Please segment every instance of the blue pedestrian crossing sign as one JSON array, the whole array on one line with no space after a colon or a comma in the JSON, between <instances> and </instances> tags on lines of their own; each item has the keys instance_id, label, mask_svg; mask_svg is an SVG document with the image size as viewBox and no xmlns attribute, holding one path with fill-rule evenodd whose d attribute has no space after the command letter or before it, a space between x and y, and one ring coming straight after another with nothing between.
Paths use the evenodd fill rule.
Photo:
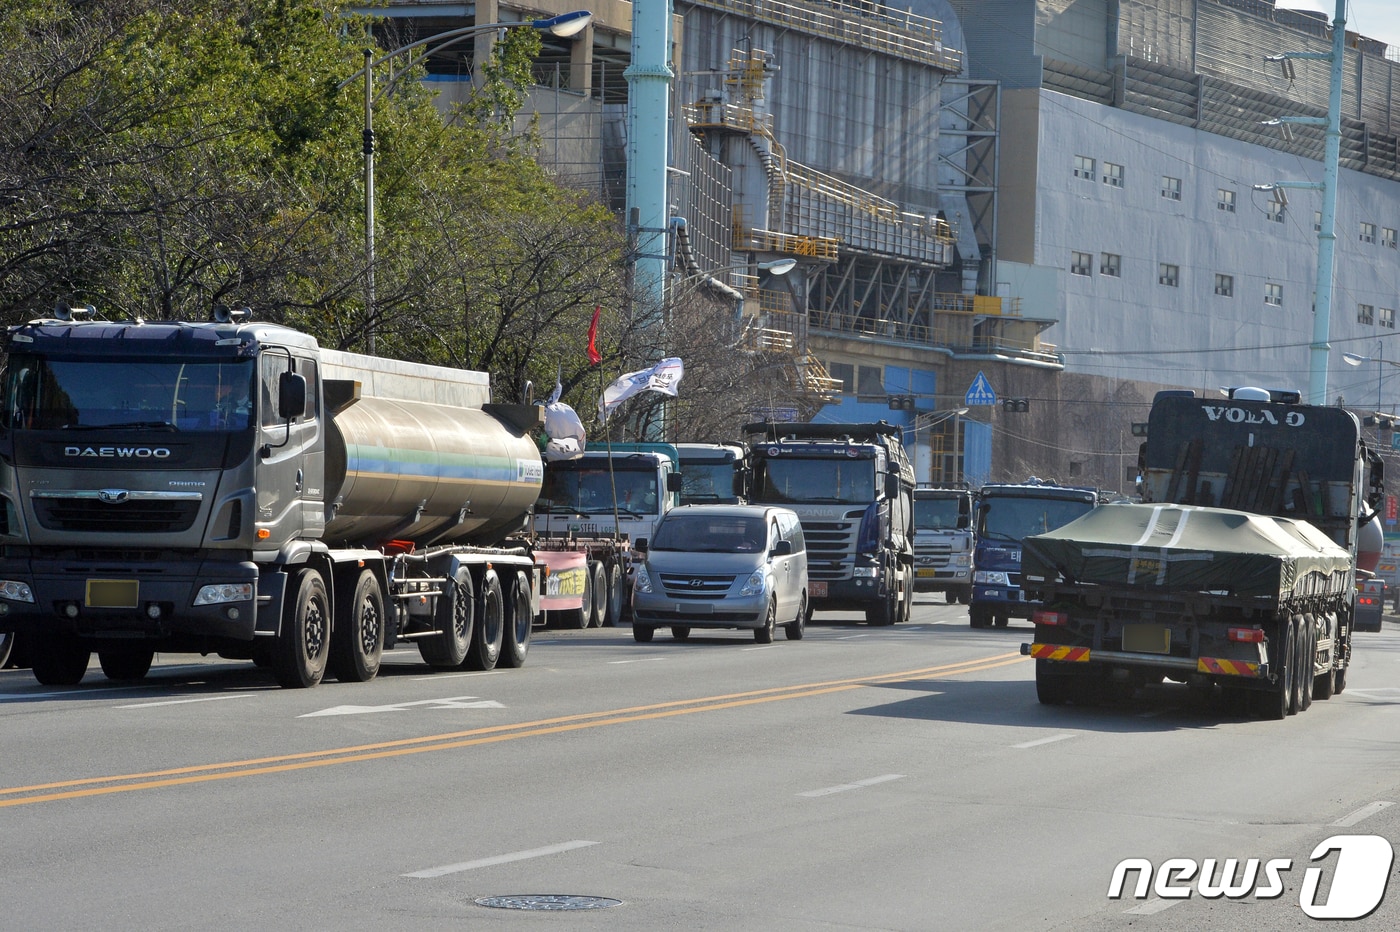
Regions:
<instances>
[{"instance_id":1,"label":"blue pedestrian crossing sign","mask_svg":"<svg viewBox=\"0 0 1400 932\"><path fill-rule=\"evenodd\" d=\"M998 403L996 394L983 372L979 371L970 386L965 396L964 405L969 406L994 406Z\"/></svg>"}]
</instances>

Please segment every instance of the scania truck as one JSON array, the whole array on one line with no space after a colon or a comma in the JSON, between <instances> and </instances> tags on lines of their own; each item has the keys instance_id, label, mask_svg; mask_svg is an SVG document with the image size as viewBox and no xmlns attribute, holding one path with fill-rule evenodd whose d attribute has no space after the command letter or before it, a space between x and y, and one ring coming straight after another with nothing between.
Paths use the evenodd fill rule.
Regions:
<instances>
[{"instance_id":1,"label":"scania truck","mask_svg":"<svg viewBox=\"0 0 1400 932\"><path fill-rule=\"evenodd\" d=\"M914 576L913 467L902 445L901 428L882 422L861 424L761 422L744 425L752 455L753 503L780 505L794 510L800 518L808 552L809 602L812 611L861 610L871 625L888 625L907 620L912 607Z\"/></svg>"},{"instance_id":2,"label":"scania truck","mask_svg":"<svg viewBox=\"0 0 1400 932\"><path fill-rule=\"evenodd\" d=\"M327 673L343 681L368 681L378 673L384 648L409 640L431 667L486 669L523 664L539 603L540 568L530 550L527 525L544 475L536 440L542 407L491 403L487 375L323 349L312 336L226 310L203 322L92 319L92 310L60 308L50 316L8 329L0 411L0 630L21 632L35 677L48 686L80 683L94 651L108 678L133 681L147 675L155 652L188 652L252 660L285 687L314 687Z\"/></svg>"}]
</instances>

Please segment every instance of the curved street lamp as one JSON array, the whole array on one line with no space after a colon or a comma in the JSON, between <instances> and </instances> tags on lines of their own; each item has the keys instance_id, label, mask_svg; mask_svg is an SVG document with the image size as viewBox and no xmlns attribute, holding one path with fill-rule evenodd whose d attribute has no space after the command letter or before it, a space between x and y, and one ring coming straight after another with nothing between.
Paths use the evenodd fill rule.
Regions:
<instances>
[{"instance_id":1,"label":"curved street lamp","mask_svg":"<svg viewBox=\"0 0 1400 932\"><path fill-rule=\"evenodd\" d=\"M364 78L364 126L362 134L365 194L366 319L368 328L368 349L372 355L375 349L373 318L376 298L374 276L375 250L374 234L375 220L373 104L376 99L373 84L373 69L404 53L435 43L396 71L392 71L378 94L387 93L402 76L430 55L471 37L497 29L528 28L562 38L574 37L591 24L593 14L586 10L576 10L548 18L525 21L482 24L445 31L402 46L373 59L374 48L364 48L365 66L338 84L337 89L343 89L357 79Z\"/></svg>"},{"instance_id":2,"label":"curved street lamp","mask_svg":"<svg viewBox=\"0 0 1400 932\"><path fill-rule=\"evenodd\" d=\"M1383 341L1377 340L1376 356L1367 356L1348 352L1343 354L1343 361L1350 366L1358 367L1364 363L1373 361L1379 364L1377 372L1377 411L1382 406L1382 385L1383 365L1389 365L1400 369L1400 363L1385 360L1383 356L1384 345Z\"/></svg>"}]
</instances>

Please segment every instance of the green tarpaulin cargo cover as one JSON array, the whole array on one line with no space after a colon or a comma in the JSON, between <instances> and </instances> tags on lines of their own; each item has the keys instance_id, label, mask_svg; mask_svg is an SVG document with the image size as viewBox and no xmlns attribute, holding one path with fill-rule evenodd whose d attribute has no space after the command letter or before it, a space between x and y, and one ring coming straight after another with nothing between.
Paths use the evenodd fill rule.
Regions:
<instances>
[{"instance_id":1,"label":"green tarpaulin cargo cover","mask_svg":"<svg viewBox=\"0 0 1400 932\"><path fill-rule=\"evenodd\" d=\"M1249 598L1332 594L1344 591L1350 583L1350 554L1308 522L1224 509L1164 504L1113 503L1101 506L1054 531L1024 539L1022 574L1052 579L1058 574L1075 583L1182 591L1214 592Z\"/></svg>"}]
</instances>

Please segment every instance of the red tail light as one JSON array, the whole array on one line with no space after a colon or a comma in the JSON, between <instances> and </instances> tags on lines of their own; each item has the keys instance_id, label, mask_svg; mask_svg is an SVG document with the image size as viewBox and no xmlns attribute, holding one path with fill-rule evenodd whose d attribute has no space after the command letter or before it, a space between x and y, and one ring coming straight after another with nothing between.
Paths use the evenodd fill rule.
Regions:
<instances>
[{"instance_id":1,"label":"red tail light","mask_svg":"<svg viewBox=\"0 0 1400 932\"><path fill-rule=\"evenodd\" d=\"M1069 621L1069 613L1052 611L1038 610L1033 613L1032 620L1034 624L1052 626L1066 625Z\"/></svg>"},{"instance_id":2,"label":"red tail light","mask_svg":"<svg viewBox=\"0 0 1400 932\"><path fill-rule=\"evenodd\" d=\"M1256 627L1249 628L1228 628L1228 639L1233 642L1254 643L1262 643L1265 639L1263 629Z\"/></svg>"}]
</instances>

